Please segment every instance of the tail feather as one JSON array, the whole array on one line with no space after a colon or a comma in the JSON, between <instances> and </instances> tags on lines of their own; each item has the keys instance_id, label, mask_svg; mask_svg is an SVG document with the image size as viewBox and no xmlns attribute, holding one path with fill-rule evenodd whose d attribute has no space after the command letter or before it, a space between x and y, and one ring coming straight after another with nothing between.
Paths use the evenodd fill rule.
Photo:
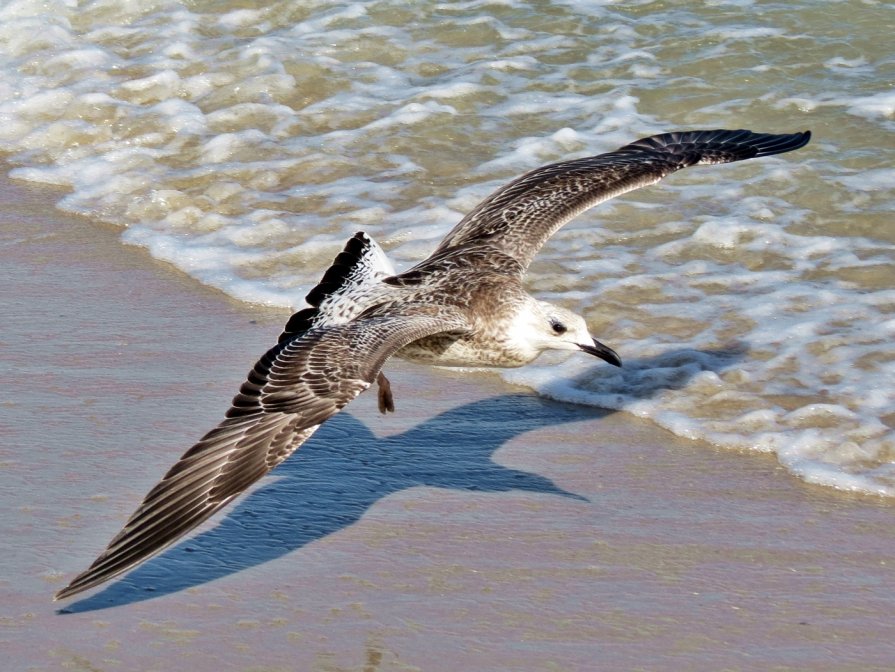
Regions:
<instances>
[{"instance_id":1,"label":"tail feather","mask_svg":"<svg viewBox=\"0 0 895 672\"><path fill-rule=\"evenodd\" d=\"M338 322L339 317L335 309L340 300L353 289L358 287L395 274L394 268L382 249L370 236L363 232L357 232L346 244L343 250L336 257L320 281L306 296L306 301L310 307L300 310L291 316L279 338L280 343L313 327Z\"/></svg>"}]
</instances>

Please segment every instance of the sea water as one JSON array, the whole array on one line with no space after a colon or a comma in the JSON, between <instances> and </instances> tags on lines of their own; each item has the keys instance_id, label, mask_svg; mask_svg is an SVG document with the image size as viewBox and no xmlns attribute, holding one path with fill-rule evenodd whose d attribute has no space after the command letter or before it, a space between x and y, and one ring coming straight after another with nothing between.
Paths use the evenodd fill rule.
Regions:
<instances>
[{"instance_id":1,"label":"sea water","mask_svg":"<svg viewBox=\"0 0 895 672\"><path fill-rule=\"evenodd\" d=\"M742 450L772 451L789 471L809 481L849 490L895 496L895 121L895 55L890 47L895 5L871 0L776 2L743 0L692 2L524 2L520 0L320 2L11 0L0 5L0 145L15 178L69 188L58 207L121 226L123 240L244 301L297 307L350 235L364 229L381 242L400 270L422 260L464 213L508 179L544 163L605 152L651 133L698 128L748 128L762 132L814 131L811 145L794 153L731 165L693 168L589 211L553 236L532 266L526 283L533 294L585 314L594 334L619 352L626 364L619 370L582 356L545 356L533 365L501 375L556 399L617 409L647 418L681 436Z\"/></svg>"}]
</instances>

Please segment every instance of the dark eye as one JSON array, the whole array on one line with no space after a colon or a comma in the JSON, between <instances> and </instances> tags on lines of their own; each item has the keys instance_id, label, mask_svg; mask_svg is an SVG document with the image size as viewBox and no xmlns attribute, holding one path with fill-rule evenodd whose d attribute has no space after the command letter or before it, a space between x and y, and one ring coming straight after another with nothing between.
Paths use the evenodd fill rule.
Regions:
<instances>
[{"instance_id":1,"label":"dark eye","mask_svg":"<svg viewBox=\"0 0 895 672\"><path fill-rule=\"evenodd\" d=\"M567 329L565 325L559 321L553 320L551 322L551 326L555 334L560 335L566 333Z\"/></svg>"}]
</instances>

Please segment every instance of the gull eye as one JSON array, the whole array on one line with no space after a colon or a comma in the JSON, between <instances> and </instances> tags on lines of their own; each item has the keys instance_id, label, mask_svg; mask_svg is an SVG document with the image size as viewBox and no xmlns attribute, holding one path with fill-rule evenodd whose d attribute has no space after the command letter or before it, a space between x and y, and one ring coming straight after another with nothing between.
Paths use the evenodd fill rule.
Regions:
<instances>
[{"instance_id":1,"label":"gull eye","mask_svg":"<svg viewBox=\"0 0 895 672\"><path fill-rule=\"evenodd\" d=\"M558 335L561 335L567 332L567 327L562 323L556 320L552 320L551 325L553 332Z\"/></svg>"}]
</instances>

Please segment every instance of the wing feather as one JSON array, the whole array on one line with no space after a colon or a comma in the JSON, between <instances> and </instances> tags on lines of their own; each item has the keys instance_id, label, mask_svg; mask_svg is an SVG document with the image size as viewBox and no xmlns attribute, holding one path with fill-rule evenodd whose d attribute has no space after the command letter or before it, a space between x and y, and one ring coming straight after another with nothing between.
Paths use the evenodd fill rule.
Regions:
<instances>
[{"instance_id":1,"label":"wing feather","mask_svg":"<svg viewBox=\"0 0 895 672\"><path fill-rule=\"evenodd\" d=\"M747 130L707 130L667 133L642 139L606 154L551 164L531 171L494 192L465 217L444 239L431 257L438 258L451 248L483 246L502 251L519 261L524 272L537 252L552 234L578 214L600 203L632 190L655 183L671 173L691 165L725 163L791 151L806 145L810 138L810 132L779 135L755 133Z\"/></svg>"},{"instance_id":2,"label":"wing feather","mask_svg":"<svg viewBox=\"0 0 895 672\"><path fill-rule=\"evenodd\" d=\"M210 517L290 455L311 436L319 426L372 384L387 358L412 341L445 331L465 331L469 325L459 312L431 306L411 306L400 314L373 315L350 323L316 328L279 343L259 360L240 389L224 421L191 447L150 492L122 529L89 568L56 594L58 600L100 584L154 555Z\"/></svg>"}]
</instances>

